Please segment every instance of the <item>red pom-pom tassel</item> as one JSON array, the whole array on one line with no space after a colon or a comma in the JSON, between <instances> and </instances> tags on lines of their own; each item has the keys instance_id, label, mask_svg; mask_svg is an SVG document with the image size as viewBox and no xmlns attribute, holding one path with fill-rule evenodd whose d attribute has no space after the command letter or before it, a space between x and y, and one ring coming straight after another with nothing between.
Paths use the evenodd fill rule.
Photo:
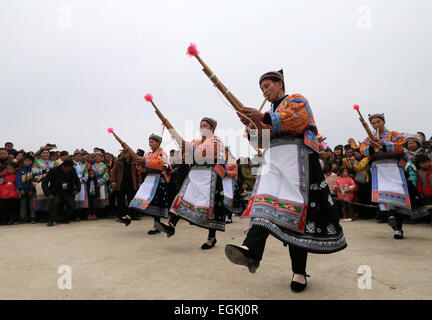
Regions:
<instances>
[{"instance_id":1,"label":"red pom-pom tassel","mask_svg":"<svg viewBox=\"0 0 432 320\"><path fill-rule=\"evenodd\" d=\"M113 133L113 128L111 127L106 130L110 133Z\"/></svg>"},{"instance_id":2,"label":"red pom-pom tassel","mask_svg":"<svg viewBox=\"0 0 432 320\"><path fill-rule=\"evenodd\" d=\"M359 105L355 105L354 104L353 109L358 111L359 109Z\"/></svg>"},{"instance_id":3,"label":"red pom-pom tassel","mask_svg":"<svg viewBox=\"0 0 432 320\"><path fill-rule=\"evenodd\" d=\"M145 100L149 102L153 100L153 98L151 94L146 94L144 97Z\"/></svg>"},{"instance_id":4,"label":"red pom-pom tassel","mask_svg":"<svg viewBox=\"0 0 432 320\"><path fill-rule=\"evenodd\" d=\"M199 51L197 49L195 44L191 43L187 50L187 54L190 56L197 56L199 55Z\"/></svg>"}]
</instances>

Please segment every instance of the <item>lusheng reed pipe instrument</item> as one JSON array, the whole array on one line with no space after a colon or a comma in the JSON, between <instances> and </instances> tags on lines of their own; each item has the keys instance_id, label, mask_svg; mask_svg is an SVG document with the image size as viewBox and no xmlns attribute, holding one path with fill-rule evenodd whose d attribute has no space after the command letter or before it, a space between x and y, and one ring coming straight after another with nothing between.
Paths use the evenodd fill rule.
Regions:
<instances>
[{"instance_id":1,"label":"lusheng reed pipe instrument","mask_svg":"<svg viewBox=\"0 0 432 320\"><path fill-rule=\"evenodd\" d=\"M373 134L369 126L363 117L359 109L359 105L354 105L353 108L355 110L358 112L360 118L359 119L361 123L366 131L369 137L372 141L377 142L379 141L379 129L377 129L377 132L378 138ZM375 147L374 148L375 152L379 152L380 151L379 148Z\"/></svg>"},{"instance_id":2,"label":"lusheng reed pipe instrument","mask_svg":"<svg viewBox=\"0 0 432 320\"><path fill-rule=\"evenodd\" d=\"M108 128L107 130L108 132L113 134L115 138L122 146L125 149L130 153L133 160L136 161L137 161L138 156L123 140L119 138L117 134L114 132L113 128Z\"/></svg>"},{"instance_id":3,"label":"lusheng reed pipe instrument","mask_svg":"<svg viewBox=\"0 0 432 320\"><path fill-rule=\"evenodd\" d=\"M195 44L191 44L187 50L187 54L192 57L193 55L203 67L203 71L213 83L216 88L223 94L232 106L237 112L242 113L244 106L225 86L218 78L205 62L201 58ZM254 145L252 145L256 152L257 152L260 157L261 153L258 147ZM266 101L265 99L260 109L261 110L264 105Z\"/></svg>"},{"instance_id":4,"label":"lusheng reed pipe instrument","mask_svg":"<svg viewBox=\"0 0 432 320\"><path fill-rule=\"evenodd\" d=\"M237 111L241 111L242 108L244 108L243 104L233 95L217 77L204 61L201 58L195 44L191 44L187 50L187 54L192 57L192 56L196 58L203 67L203 71L209 78L213 83L218 90L225 96L230 103L235 109Z\"/></svg>"},{"instance_id":5,"label":"lusheng reed pipe instrument","mask_svg":"<svg viewBox=\"0 0 432 320\"><path fill-rule=\"evenodd\" d=\"M178 145L180 148L184 144L184 140L180 135L174 128L170 122L168 120L161 112L158 108L153 101L153 96L150 94L146 94L144 97L146 101L151 103L153 105L156 114L162 122L163 125L168 129L170 134L174 140Z\"/></svg>"}]
</instances>

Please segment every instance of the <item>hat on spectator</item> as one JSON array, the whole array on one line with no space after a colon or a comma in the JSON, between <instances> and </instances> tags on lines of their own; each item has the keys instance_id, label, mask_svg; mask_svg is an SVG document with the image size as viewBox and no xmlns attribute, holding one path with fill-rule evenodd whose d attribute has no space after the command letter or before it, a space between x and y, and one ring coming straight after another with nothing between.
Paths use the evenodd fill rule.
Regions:
<instances>
[{"instance_id":1,"label":"hat on spectator","mask_svg":"<svg viewBox=\"0 0 432 320\"><path fill-rule=\"evenodd\" d=\"M81 150L77 149L76 149L73 154L74 156L78 154L83 154L83 152Z\"/></svg>"},{"instance_id":2,"label":"hat on spectator","mask_svg":"<svg viewBox=\"0 0 432 320\"><path fill-rule=\"evenodd\" d=\"M404 147L407 148L407 145L409 141L414 141L418 144L419 148L422 144L421 139L416 135L408 135L410 136L406 137L404 144Z\"/></svg>"}]
</instances>

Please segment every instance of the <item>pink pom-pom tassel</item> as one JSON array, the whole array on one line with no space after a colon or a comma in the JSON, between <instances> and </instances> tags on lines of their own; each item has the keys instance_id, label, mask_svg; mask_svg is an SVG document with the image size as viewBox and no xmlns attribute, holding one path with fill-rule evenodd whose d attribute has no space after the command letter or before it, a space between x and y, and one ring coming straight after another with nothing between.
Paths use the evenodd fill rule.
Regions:
<instances>
[{"instance_id":1,"label":"pink pom-pom tassel","mask_svg":"<svg viewBox=\"0 0 432 320\"><path fill-rule=\"evenodd\" d=\"M199 55L199 51L197 49L196 45L192 43L191 43L187 50L187 54L190 56L197 56Z\"/></svg>"},{"instance_id":2,"label":"pink pom-pom tassel","mask_svg":"<svg viewBox=\"0 0 432 320\"><path fill-rule=\"evenodd\" d=\"M106 130L110 133L113 133L113 128L111 127Z\"/></svg>"},{"instance_id":3,"label":"pink pom-pom tassel","mask_svg":"<svg viewBox=\"0 0 432 320\"><path fill-rule=\"evenodd\" d=\"M353 109L358 111L359 109L359 105L355 105L354 104Z\"/></svg>"},{"instance_id":4,"label":"pink pom-pom tassel","mask_svg":"<svg viewBox=\"0 0 432 320\"><path fill-rule=\"evenodd\" d=\"M144 97L146 101L151 102L153 99L152 95L150 94L146 94Z\"/></svg>"}]
</instances>

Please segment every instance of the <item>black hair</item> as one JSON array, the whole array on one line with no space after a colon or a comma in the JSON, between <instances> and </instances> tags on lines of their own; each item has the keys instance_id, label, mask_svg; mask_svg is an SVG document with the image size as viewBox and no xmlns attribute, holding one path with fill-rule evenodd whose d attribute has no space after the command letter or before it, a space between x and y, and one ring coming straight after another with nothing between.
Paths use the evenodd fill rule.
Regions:
<instances>
[{"instance_id":1,"label":"black hair","mask_svg":"<svg viewBox=\"0 0 432 320\"><path fill-rule=\"evenodd\" d=\"M349 175L350 174L354 174L355 176L355 169L353 168L349 168L347 170Z\"/></svg>"},{"instance_id":2,"label":"black hair","mask_svg":"<svg viewBox=\"0 0 432 320\"><path fill-rule=\"evenodd\" d=\"M137 155L141 157L144 156L145 153L144 150L140 149L137 150Z\"/></svg>"},{"instance_id":3,"label":"black hair","mask_svg":"<svg viewBox=\"0 0 432 320\"><path fill-rule=\"evenodd\" d=\"M74 162L72 160L68 159L66 160L62 163L62 166L67 167L74 167Z\"/></svg>"},{"instance_id":4,"label":"black hair","mask_svg":"<svg viewBox=\"0 0 432 320\"><path fill-rule=\"evenodd\" d=\"M33 164L34 161L34 157L30 154L29 153L25 153L24 158L23 160L28 159L32 161Z\"/></svg>"},{"instance_id":5,"label":"black hair","mask_svg":"<svg viewBox=\"0 0 432 320\"><path fill-rule=\"evenodd\" d=\"M343 145L337 145L334 149L334 150L338 150L336 149L343 151L343 147L344 149Z\"/></svg>"},{"instance_id":6,"label":"black hair","mask_svg":"<svg viewBox=\"0 0 432 320\"><path fill-rule=\"evenodd\" d=\"M10 166L15 169L17 166L14 162L10 161L9 161L5 164L8 166Z\"/></svg>"},{"instance_id":7,"label":"black hair","mask_svg":"<svg viewBox=\"0 0 432 320\"><path fill-rule=\"evenodd\" d=\"M331 172L332 172L332 170L331 166L327 165L325 165L323 170L324 172L324 174Z\"/></svg>"},{"instance_id":8,"label":"black hair","mask_svg":"<svg viewBox=\"0 0 432 320\"><path fill-rule=\"evenodd\" d=\"M50 156L57 155L57 152L53 151L48 152L50 153ZM43 149L43 151L44 151L44 150Z\"/></svg>"},{"instance_id":9,"label":"black hair","mask_svg":"<svg viewBox=\"0 0 432 320\"><path fill-rule=\"evenodd\" d=\"M11 142L6 142L5 144L5 148L7 145L13 144L12 145L14 144Z\"/></svg>"},{"instance_id":10,"label":"black hair","mask_svg":"<svg viewBox=\"0 0 432 320\"><path fill-rule=\"evenodd\" d=\"M430 158L427 156L423 154L422 154L415 156L415 163L417 167L419 167L421 163L425 162L430 161Z\"/></svg>"},{"instance_id":11,"label":"black hair","mask_svg":"<svg viewBox=\"0 0 432 320\"><path fill-rule=\"evenodd\" d=\"M0 151L6 150L5 151L7 150L4 148L0 148Z\"/></svg>"},{"instance_id":12,"label":"black hair","mask_svg":"<svg viewBox=\"0 0 432 320\"><path fill-rule=\"evenodd\" d=\"M13 149L8 152L9 154L10 156L10 154L14 155L15 158L18 154L17 150Z\"/></svg>"},{"instance_id":13,"label":"black hair","mask_svg":"<svg viewBox=\"0 0 432 320\"><path fill-rule=\"evenodd\" d=\"M422 135L426 140L426 135L422 132L418 132L416 133Z\"/></svg>"},{"instance_id":14,"label":"black hair","mask_svg":"<svg viewBox=\"0 0 432 320\"><path fill-rule=\"evenodd\" d=\"M68 156L69 155L68 151L61 151L60 154L60 156Z\"/></svg>"}]
</instances>

